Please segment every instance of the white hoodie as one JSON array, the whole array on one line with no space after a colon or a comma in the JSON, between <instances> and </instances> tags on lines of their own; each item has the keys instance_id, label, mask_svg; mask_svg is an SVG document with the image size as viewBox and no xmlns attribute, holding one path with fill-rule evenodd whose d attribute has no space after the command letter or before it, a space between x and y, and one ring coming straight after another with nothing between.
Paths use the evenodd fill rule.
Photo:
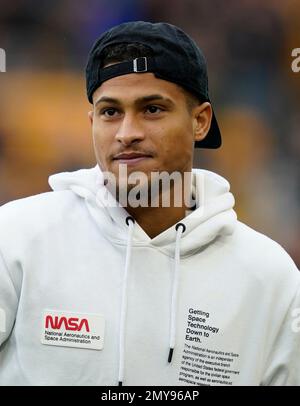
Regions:
<instances>
[{"instance_id":1,"label":"white hoodie","mask_svg":"<svg viewBox=\"0 0 300 406\"><path fill-rule=\"evenodd\" d=\"M218 175L204 170L193 170L193 191L198 200L197 209L181 221L187 228L173 226L151 240L138 224L126 219L129 214L121 207L108 207L102 172L97 167L51 176L49 181L54 191L11 202L0 208L0 385L118 385L119 380L126 385L300 385L299 291L300 278L296 266L280 245L238 221L233 210L234 200L227 181ZM169 349L174 349L172 358Z\"/></svg>"}]
</instances>

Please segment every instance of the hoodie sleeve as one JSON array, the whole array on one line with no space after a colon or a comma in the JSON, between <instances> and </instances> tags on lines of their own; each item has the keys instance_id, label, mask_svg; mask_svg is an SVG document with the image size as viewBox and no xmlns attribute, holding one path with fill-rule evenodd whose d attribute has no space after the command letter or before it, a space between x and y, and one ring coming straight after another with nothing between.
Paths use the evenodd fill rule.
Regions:
<instances>
[{"instance_id":1,"label":"hoodie sleeve","mask_svg":"<svg viewBox=\"0 0 300 406\"><path fill-rule=\"evenodd\" d=\"M300 287L299 284L296 293L289 307L276 337L275 338L268 360L267 367L261 384L265 386L300 386Z\"/></svg>"},{"instance_id":2,"label":"hoodie sleeve","mask_svg":"<svg viewBox=\"0 0 300 406\"><path fill-rule=\"evenodd\" d=\"M3 343L9 336L13 327L16 315L18 303L18 299L17 294L6 264L1 251L0 252L0 348Z\"/></svg>"}]
</instances>

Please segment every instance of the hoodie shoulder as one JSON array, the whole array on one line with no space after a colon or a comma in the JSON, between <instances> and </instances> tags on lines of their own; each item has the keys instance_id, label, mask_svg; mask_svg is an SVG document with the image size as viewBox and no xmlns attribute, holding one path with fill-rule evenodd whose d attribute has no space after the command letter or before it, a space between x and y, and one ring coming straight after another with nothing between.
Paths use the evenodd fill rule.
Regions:
<instances>
[{"instance_id":1,"label":"hoodie shoulder","mask_svg":"<svg viewBox=\"0 0 300 406\"><path fill-rule=\"evenodd\" d=\"M41 210L52 207L58 206L62 207L62 204L67 204L74 199L74 194L70 191L66 190L64 191L52 191L26 197L11 201L0 206L0 221L4 214L5 218L6 216L11 214L16 215L25 211L29 213L30 211Z\"/></svg>"},{"instance_id":2,"label":"hoodie shoulder","mask_svg":"<svg viewBox=\"0 0 300 406\"><path fill-rule=\"evenodd\" d=\"M235 255L237 261L247 269L253 273L258 277L274 279L278 278L284 280L289 272L289 275L293 274L296 282L300 280L300 274L293 260L281 245L267 236L255 230L242 222L238 221L235 231L230 238L231 242L229 245L230 253Z\"/></svg>"},{"instance_id":3,"label":"hoodie shoulder","mask_svg":"<svg viewBox=\"0 0 300 406\"><path fill-rule=\"evenodd\" d=\"M53 191L39 194L9 202L0 207L0 237L4 234L5 236L10 233L10 230L19 230L19 232L28 232L35 229L44 227L61 220L67 213L72 213L79 203L79 198L70 191L66 190L64 191Z\"/></svg>"}]
</instances>

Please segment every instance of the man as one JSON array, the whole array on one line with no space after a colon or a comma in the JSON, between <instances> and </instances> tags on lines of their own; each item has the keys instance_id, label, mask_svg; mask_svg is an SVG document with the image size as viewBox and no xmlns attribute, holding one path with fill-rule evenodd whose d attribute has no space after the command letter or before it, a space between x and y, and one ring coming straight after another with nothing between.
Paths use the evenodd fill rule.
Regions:
<instances>
[{"instance_id":1,"label":"man","mask_svg":"<svg viewBox=\"0 0 300 406\"><path fill-rule=\"evenodd\" d=\"M0 210L0 349L0 381L2 385L289 385L300 384L298 319L299 297L299 273L293 261L277 243L237 221L228 182L220 176L205 170L192 170L193 147L216 148L221 144L220 132L208 95L206 65L201 51L183 31L167 23L130 22L114 27L99 38L90 52L86 72L88 98L94 108L89 112L97 161L95 168L51 176L49 181L53 191L6 204Z\"/></svg>"}]
</instances>

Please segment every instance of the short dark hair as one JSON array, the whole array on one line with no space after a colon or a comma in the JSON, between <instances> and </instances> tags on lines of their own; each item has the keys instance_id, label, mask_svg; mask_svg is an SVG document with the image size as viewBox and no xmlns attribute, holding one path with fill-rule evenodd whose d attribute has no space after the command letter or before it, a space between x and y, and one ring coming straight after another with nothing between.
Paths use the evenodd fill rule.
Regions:
<instances>
[{"instance_id":1,"label":"short dark hair","mask_svg":"<svg viewBox=\"0 0 300 406\"><path fill-rule=\"evenodd\" d=\"M129 60L140 57L149 57L153 56L153 52L151 48L142 44L136 43L122 43L118 44L110 45L103 49L101 56L101 68L109 64L113 63L117 63Z\"/></svg>"},{"instance_id":2,"label":"short dark hair","mask_svg":"<svg viewBox=\"0 0 300 406\"><path fill-rule=\"evenodd\" d=\"M103 49L101 56L102 61L101 64L101 68L102 68L110 64L123 62L129 60L136 58L143 57L153 57L153 52L151 48L143 44L137 43L120 43L118 44L110 45ZM187 108L190 113L196 105L203 104L203 100L200 100L198 96L194 95L189 91L185 89L181 86L177 85L180 89L185 95L187 104Z\"/></svg>"}]
</instances>

